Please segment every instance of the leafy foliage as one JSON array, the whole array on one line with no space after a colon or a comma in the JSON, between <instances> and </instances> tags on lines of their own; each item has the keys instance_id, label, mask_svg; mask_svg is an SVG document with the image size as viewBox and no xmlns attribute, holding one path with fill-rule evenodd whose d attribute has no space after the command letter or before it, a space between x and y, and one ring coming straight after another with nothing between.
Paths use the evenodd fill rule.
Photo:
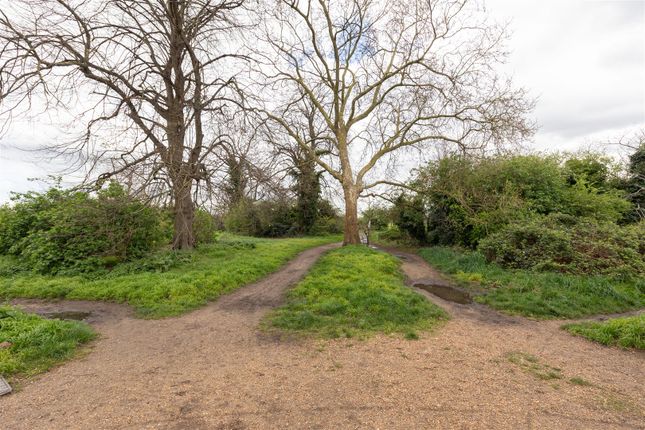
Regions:
<instances>
[{"instance_id":1,"label":"leafy foliage","mask_svg":"<svg viewBox=\"0 0 645 430\"><path fill-rule=\"evenodd\" d=\"M645 219L645 142L643 142L635 152L630 156L628 170L628 176L624 182L623 186L627 194L627 198L633 205L631 210L626 214L622 222L631 223L641 221Z\"/></svg>"},{"instance_id":2,"label":"leafy foliage","mask_svg":"<svg viewBox=\"0 0 645 430\"><path fill-rule=\"evenodd\" d=\"M84 192L53 188L42 194L31 192L14 196L14 206L4 206L0 212L0 253L16 256L25 265L40 273L74 273L90 271L102 267L110 267L119 262L140 257L168 241L169 233L162 228L162 214L160 210L147 206L127 195L118 184L112 183L94 196Z\"/></svg>"},{"instance_id":3,"label":"leafy foliage","mask_svg":"<svg viewBox=\"0 0 645 430\"><path fill-rule=\"evenodd\" d=\"M479 249L487 259L504 267L528 269L542 271L546 270L585 274L614 274L628 276L645 275L645 260L642 255L645 248L645 223L622 229L613 223L600 223L592 219L578 218L560 214L553 214L521 222L512 223L500 231L487 237L480 242Z\"/></svg>"},{"instance_id":4,"label":"leafy foliage","mask_svg":"<svg viewBox=\"0 0 645 430\"><path fill-rule=\"evenodd\" d=\"M476 247L483 238L502 229L509 224L525 222L538 216L557 213L594 219L600 222L617 222L630 208L630 203L624 199L624 192L611 186L607 178L611 167L606 159L592 154L585 154L579 158L571 157L564 160L558 156L502 156L480 159L461 157L447 157L420 170L413 184L421 192L415 197L402 196L396 203L399 227L422 243Z\"/></svg>"},{"instance_id":5,"label":"leafy foliage","mask_svg":"<svg viewBox=\"0 0 645 430\"><path fill-rule=\"evenodd\" d=\"M230 210L224 219L224 225L227 231L235 233L259 237L284 237L295 236L303 232L302 218L297 205L288 200L253 201L246 199ZM318 235L335 234L340 231L339 218L332 206L325 199L316 203L317 216L313 220L313 224L307 226L310 234Z\"/></svg>"},{"instance_id":6,"label":"leafy foliage","mask_svg":"<svg viewBox=\"0 0 645 430\"><path fill-rule=\"evenodd\" d=\"M197 209L194 214L193 231L197 244L206 244L215 242L217 239L219 230L221 230L215 217L208 212L202 209Z\"/></svg>"},{"instance_id":7,"label":"leafy foliage","mask_svg":"<svg viewBox=\"0 0 645 430\"><path fill-rule=\"evenodd\" d=\"M95 334L91 327L83 323L72 321L49 320L33 314L28 314L12 307L2 306L0 310L0 342L9 342L11 347L0 349L0 375L7 377L21 375L29 376L45 371L51 367L73 356L78 346L95 338Z\"/></svg>"},{"instance_id":8,"label":"leafy foliage","mask_svg":"<svg viewBox=\"0 0 645 430\"><path fill-rule=\"evenodd\" d=\"M405 334L409 338L416 338L415 330L430 328L448 317L444 311L404 286L403 277L399 269L399 262L389 255L360 246L348 246L330 252L319 260L307 277L290 292L287 304L274 312L268 318L269 324L278 329L312 333L325 337L365 335L376 332Z\"/></svg>"},{"instance_id":9,"label":"leafy foliage","mask_svg":"<svg viewBox=\"0 0 645 430\"><path fill-rule=\"evenodd\" d=\"M574 334L605 345L615 345L626 348L632 348L645 350L645 313L640 315L629 317L616 318L601 322L586 322L563 325L564 329Z\"/></svg>"}]
</instances>

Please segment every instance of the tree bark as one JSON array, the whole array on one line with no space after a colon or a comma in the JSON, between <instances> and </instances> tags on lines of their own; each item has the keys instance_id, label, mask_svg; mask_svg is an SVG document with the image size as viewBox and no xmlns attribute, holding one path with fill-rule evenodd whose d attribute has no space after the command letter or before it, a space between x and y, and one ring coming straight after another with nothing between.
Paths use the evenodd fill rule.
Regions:
<instances>
[{"instance_id":1,"label":"tree bark","mask_svg":"<svg viewBox=\"0 0 645 430\"><path fill-rule=\"evenodd\" d=\"M192 199L191 185L176 186L174 201L174 224L173 249L192 249L195 245L195 239L193 229L194 211L194 207Z\"/></svg>"},{"instance_id":2,"label":"tree bark","mask_svg":"<svg viewBox=\"0 0 645 430\"><path fill-rule=\"evenodd\" d=\"M345 210L344 233L343 245L357 244L361 243L359 234L357 201L358 199L358 193L355 189L351 188L345 188L344 192L345 198Z\"/></svg>"}]
</instances>

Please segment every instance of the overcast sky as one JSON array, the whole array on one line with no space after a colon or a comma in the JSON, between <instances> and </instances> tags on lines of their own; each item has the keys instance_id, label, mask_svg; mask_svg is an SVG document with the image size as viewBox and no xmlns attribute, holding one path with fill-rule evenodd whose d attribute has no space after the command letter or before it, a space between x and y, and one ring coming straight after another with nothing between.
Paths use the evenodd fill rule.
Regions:
<instances>
[{"instance_id":1,"label":"overcast sky","mask_svg":"<svg viewBox=\"0 0 645 430\"><path fill-rule=\"evenodd\" d=\"M584 148L632 132L645 125L645 0L487 0L487 10L494 19L509 23L512 34L509 44L512 53L506 71L512 75L516 84L525 88L538 100L534 116L540 127L532 145L535 149L552 151ZM27 179L56 173L61 166L33 153L22 151L52 140L58 133L55 127L48 125L56 120L43 118L29 123L14 123L10 132L0 137L0 202L8 201L9 191L23 191L43 188L38 184Z\"/></svg>"}]
</instances>

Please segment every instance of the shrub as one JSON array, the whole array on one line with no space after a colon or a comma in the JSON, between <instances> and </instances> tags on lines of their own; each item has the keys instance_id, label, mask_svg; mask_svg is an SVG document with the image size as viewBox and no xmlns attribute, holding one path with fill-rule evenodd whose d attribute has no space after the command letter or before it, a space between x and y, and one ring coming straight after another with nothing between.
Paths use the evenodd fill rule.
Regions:
<instances>
[{"instance_id":1,"label":"shrub","mask_svg":"<svg viewBox=\"0 0 645 430\"><path fill-rule=\"evenodd\" d=\"M625 192L616 188L608 179L614 168L608 159L596 154L584 154L577 156L499 156L480 159L460 156L448 157L432 163L418 171L416 178L410 185L419 191L414 197L402 196L395 202L398 226L420 242L438 245L457 245L475 248L482 239L501 230L507 225L532 219L537 215L560 213L589 218L604 222L618 222L630 209L631 205L625 198Z\"/></svg>"},{"instance_id":2,"label":"shrub","mask_svg":"<svg viewBox=\"0 0 645 430\"><path fill-rule=\"evenodd\" d=\"M100 267L113 266L119 262L140 257L162 244L166 235L161 226L162 214L160 210L147 206L127 195L120 185L112 183L94 196L84 192L54 188L42 194L36 193L19 194L14 197L15 203L13 207L3 207L0 228L0 252L19 257L22 263L40 273L73 273L90 271Z\"/></svg>"},{"instance_id":3,"label":"shrub","mask_svg":"<svg viewBox=\"0 0 645 430\"><path fill-rule=\"evenodd\" d=\"M491 235L480 242L479 249L489 262L494 262L506 268L517 268L544 271L557 271L582 274L610 274L631 276L645 273L645 263L642 256L645 242L642 226L622 228L612 223L605 223L590 219L575 218L565 214L552 214L548 216L537 217L527 222L512 223L499 232Z\"/></svg>"},{"instance_id":4,"label":"shrub","mask_svg":"<svg viewBox=\"0 0 645 430\"><path fill-rule=\"evenodd\" d=\"M193 226L193 231L195 238L197 244L206 244L215 242L217 237L218 228L218 224L214 216L208 212L202 209L197 209L195 212Z\"/></svg>"},{"instance_id":5,"label":"shrub","mask_svg":"<svg viewBox=\"0 0 645 430\"><path fill-rule=\"evenodd\" d=\"M291 202L279 200L275 201L255 201L243 200L229 211L224 221L226 230L231 232L254 236L265 237L273 237L292 236L296 234L298 230L292 203Z\"/></svg>"}]
</instances>

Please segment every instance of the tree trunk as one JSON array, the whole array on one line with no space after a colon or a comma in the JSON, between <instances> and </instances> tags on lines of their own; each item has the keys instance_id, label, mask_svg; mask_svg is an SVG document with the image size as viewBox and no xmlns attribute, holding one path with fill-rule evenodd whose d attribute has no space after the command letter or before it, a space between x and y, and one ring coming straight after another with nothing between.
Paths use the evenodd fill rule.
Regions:
<instances>
[{"instance_id":1,"label":"tree trunk","mask_svg":"<svg viewBox=\"0 0 645 430\"><path fill-rule=\"evenodd\" d=\"M190 181L188 185L176 186L174 208L174 226L173 249L192 249L195 245L195 239L193 230L194 208L191 191L192 187Z\"/></svg>"},{"instance_id":2,"label":"tree trunk","mask_svg":"<svg viewBox=\"0 0 645 430\"><path fill-rule=\"evenodd\" d=\"M345 211L344 234L344 238L343 245L356 244L361 244L359 233L358 218L358 210L357 206L358 194L353 188L346 189L344 190L345 198Z\"/></svg>"}]
</instances>

